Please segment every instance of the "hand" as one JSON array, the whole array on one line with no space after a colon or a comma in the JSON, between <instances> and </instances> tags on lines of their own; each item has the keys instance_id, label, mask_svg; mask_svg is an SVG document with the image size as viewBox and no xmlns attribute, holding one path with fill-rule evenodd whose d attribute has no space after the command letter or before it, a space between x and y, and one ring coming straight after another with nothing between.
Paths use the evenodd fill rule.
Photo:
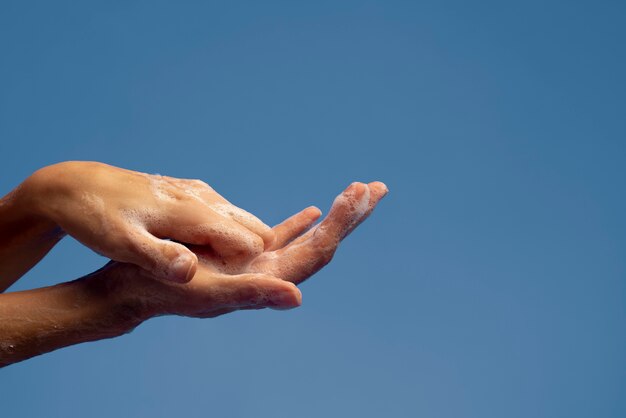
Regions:
<instances>
[{"instance_id":1,"label":"hand","mask_svg":"<svg viewBox=\"0 0 626 418\"><path fill-rule=\"evenodd\" d=\"M301 294L295 285L309 277L330 261L340 241L368 216L387 190L381 182L368 184L354 183L336 199L327 218L317 226L308 230L321 214L317 208L305 209L274 228L275 240L263 253L248 259L236 256L221 258L216 250L201 246L193 246L200 260L197 273L190 282L185 284L156 280L153 274L133 264L114 262L84 278L44 288L0 294L0 367L73 344L118 336L128 332L150 317L169 314L199 317L211 317L241 309L259 309L263 308L286 309L301 305Z\"/></svg>"},{"instance_id":2,"label":"hand","mask_svg":"<svg viewBox=\"0 0 626 418\"><path fill-rule=\"evenodd\" d=\"M115 264L106 268L115 269L125 277L124 282L131 287L130 291L141 306L149 312L148 316L170 314L199 317L210 317L241 309L256 309L265 307L284 309L299 306L301 302L301 294L295 285L314 274L331 260L340 242L359 224L366 219L380 200L387 192L386 186L378 181L368 184L354 183L336 198L327 217L317 226L309 230L322 213L314 207L308 208L295 215L273 228L276 238L272 246L251 260L225 259L209 248L198 246L190 247L198 255L199 263L197 273L189 283L183 285L154 281L134 266Z\"/></svg>"},{"instance_id":3,"label":"hand","mask_svg":"<svg viewBox=\"0 0 626 418\"><path fill-rule=\"evenodd\" d=\"M26 180L24 188L29 190L30 199L26 207L38 215L50 221L85 245L113 260L136 264L158 278L179 282L189 281L196 271L197 256L186 247L176 241L205 246L209 245L215 253L224 258L246 260L256 257L273 242L274 235L271 229L254 216L230 203L202 181L181 179L135 172L96 162L66 162L43 168Z\"/></svg>"}]
</instances>

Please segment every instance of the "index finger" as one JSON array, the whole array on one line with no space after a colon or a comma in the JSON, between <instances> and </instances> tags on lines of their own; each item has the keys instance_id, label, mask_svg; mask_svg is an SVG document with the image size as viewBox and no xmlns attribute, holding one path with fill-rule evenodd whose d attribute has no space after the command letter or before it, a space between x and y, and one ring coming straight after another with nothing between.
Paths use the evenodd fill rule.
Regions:
<instances>
[{"instance_id":1,"label":"index finger","mask_svg":"<svg viewBox=\"0 0 626 418\"><path fill-rule=\"evenodd\" d=\"M267 225L255 216L248 212L232 204L224 199L224 202L216 203L210 203L209 207L219 214L234 221L253 232L262 238L265 248L269 248L274 240L275 236L274 231Z\"/></svg>"},{"instance_id":2,"label":"index finger","mask_svg":"<svg viewBox=\"0 0 626 418\"><path fill-rule=\"evenodd\" d=\"M230 219L260 236L264 243L264 248L269 248L274 239L274 233L271 228L254 215L234 205L217 192L210 186L206 183L200 180L188 179L178 179L170 177L164 177L165 180L183 189L188 196L207 205L214 211L226 218Z\"/></svg>"}]
</instances>

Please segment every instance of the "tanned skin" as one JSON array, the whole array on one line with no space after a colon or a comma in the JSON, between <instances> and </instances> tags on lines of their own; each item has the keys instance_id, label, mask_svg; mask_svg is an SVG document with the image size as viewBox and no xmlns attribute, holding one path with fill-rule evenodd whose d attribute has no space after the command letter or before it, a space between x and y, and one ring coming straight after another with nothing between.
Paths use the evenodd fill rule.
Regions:
<instances>
[{"instance_id":1,"label":"tanned skin","mask_svg":"<svg viewBox=\"0 0 626 418\"><path fill-rule=\"evenodd\" d=\"M331 260L340 242L369 215L388 190L381 182L352 184L336 198L328 215L320 224L314 225L322 213L315 206L305 209L273 228L266 227L260 220L231 204L203 182L158 176L156 182L147 175L100 164L71 162L40 170L0 201L0 288L5 289L32 267L68 232L84 243L115 260L93 273L77 280L32 290L0 294L0 366L4 366L69 345L123 335L153 316L174 315L208 318L243 309L290 309L300 305L302 296L296 285L313 275ZM177 275L167 268L181 255L192 254L190 267L179 268ZM94 178L86 178L75 184L75 176L68 175L68 170L87 170L82 177L90 177L95 169L101 172ZM144 221L132 210L156 207ZM112 170L118 187L107 183ZM113 229L102 228L118 222ZM224 235L224 228L235 232ZM139 197L131 195L139 189Z\"/></svg>"}]
</instances>

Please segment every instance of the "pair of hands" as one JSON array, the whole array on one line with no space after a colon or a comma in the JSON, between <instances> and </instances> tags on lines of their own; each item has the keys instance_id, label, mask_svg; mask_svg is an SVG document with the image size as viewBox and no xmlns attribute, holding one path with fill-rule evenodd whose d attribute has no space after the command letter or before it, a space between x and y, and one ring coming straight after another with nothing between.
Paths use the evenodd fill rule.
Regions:
<instances>
[{"instance_id":1,"label":"pair of hands","mask_svg":"<svg viewBox=\"0 0 626 418\"><path fill-rule=\"evenodd\" d=\"M141 307L142 314L148 316L171 314L199 317L211 317L239 309L277 308L286 309L301 305L301 294L295 285L311 276L331 260L341 240L365 219L387 192L386 186L380 182L352 184L336 198L327 217L313 228L321 213L316 207L309 207L271 228L249 213L233 205L203 182L145 174L92 162L67 162L40 169L24 183L31 200L26 205L33 215L43 219L103 255L116 260L86 278L112 290L123 303Z\"/></svg>"}]
</instances>

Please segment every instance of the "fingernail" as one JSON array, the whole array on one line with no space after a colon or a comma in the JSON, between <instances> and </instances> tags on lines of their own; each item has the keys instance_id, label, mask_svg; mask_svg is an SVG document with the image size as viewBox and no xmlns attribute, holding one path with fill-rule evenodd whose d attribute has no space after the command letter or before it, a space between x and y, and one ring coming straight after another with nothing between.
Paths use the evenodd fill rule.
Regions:
<instances>
[{"instance_id":1,"label":"fingernail","mask_svg":"<svg viewBox=\"0 0 626 418\"><path fill-rule=\"evenodd\" d=\"M177 282L182 283L186 283L190 281L193 277L195 273L195 264L193 258L190 254L182 254L174 260L170 267L168 279Z\"/></svg>"}]
</instances>

